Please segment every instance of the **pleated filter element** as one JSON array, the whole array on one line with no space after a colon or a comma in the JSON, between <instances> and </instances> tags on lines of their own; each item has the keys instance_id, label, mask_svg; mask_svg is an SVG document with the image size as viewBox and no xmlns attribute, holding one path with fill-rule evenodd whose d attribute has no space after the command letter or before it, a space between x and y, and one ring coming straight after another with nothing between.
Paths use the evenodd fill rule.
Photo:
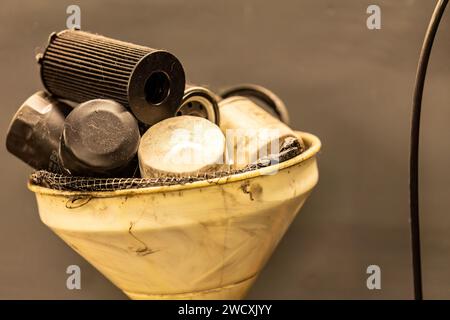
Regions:
<instances>
[{"instance_id":1,"label":"pleated filter element","mask_svg":"<svg viewBox=\"0 0 450 320\"><path fill-rule=\"evenodd\" d=\"M41 66L41 75L42 81L47 91L59 97L77 102L82 102L96 98L112 99L131 109L136 118L145 124L152 125L166 118L174 116L184 94L185 78L183 67L177 58L169 52L129 43L78 30L65 30L51 35L46 50L38 59Z\"/></svg>"}]
</instances>

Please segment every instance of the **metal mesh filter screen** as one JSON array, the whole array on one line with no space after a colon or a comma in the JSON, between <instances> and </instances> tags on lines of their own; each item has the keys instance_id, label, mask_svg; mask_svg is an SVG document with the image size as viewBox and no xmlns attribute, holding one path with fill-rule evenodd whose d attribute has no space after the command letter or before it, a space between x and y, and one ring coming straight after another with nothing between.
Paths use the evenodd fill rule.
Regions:
<instances>
[{"instance_id":1,"label":"metal mesh filter screen","mask_svg":"<svg viewBox=\"0 0 450 320\"><path fill-rule=\"evenodd\" d=\"M268 156L259 160L255 163L249 165L243 169L237 170L226 170L203 174L192 175L183 177L176 176L170 176L155 178L100 178L86 177L70 176L43 170L34 172L30 177L30 183L36 185L56 190L67 191L113 191L118 190L144 188L156 186L164 186L189 183L223 177L231 175L255 170L266 167L278 162L280 163L299 155L304 149L303 145L295 138L285 140L278 154Z\"/></svg>"}]
</instances>

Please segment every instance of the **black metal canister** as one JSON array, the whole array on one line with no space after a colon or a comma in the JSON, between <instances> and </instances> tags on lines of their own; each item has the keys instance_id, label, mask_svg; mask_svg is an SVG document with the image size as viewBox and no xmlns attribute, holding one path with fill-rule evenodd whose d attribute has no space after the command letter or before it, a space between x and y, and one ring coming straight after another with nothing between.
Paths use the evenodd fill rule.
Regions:
<instances>
[{"instance_id":1,"label":"black metal canister","mask_svg":"<svg viewBox=\"0 0 450 320\"><path fill-rule=\"evenodd\" d=\"M221 124L220 123L220 114L218 104L219 97L214 93L206 87L189 84L187 84L185 90L183 98L181 103L175 114L176 116L187 115L196 116L204 118L209 120L217 125Z\"/></svg>"},{"instance_id":2,"label":"black metal canister","mask_svg":"<svg viewBox=\"0 0 450 320\"><path fill-rule=\"evenodd\" d=\"M79 105L73 109L67 104L55 98L46 92L41 91L34 94L25 101L12 119L7 135L6 144L7 150L35 169L80 176L117 177L136 177L139 173L136 154L138 149L140 138L138 123L131 113L120 104L112 100L98 99L88 101Z\"/></svg>"},{"instance_id":3,"label":"black metal canister","mask_svg":"<svg viewBox=\"0 0 450 320\"><path fill-rule=\"evenodd\" d=\"M41 169L56 172L61 172L61 168L58 155L61 135L66 117L72 109L70 106L56 99L47 93L40 90L28 98L17 111L12 120L7 133L6 142L6 146L8 151L35 169Z\"/></svg>"},{"instance_id":4,"label":"black metal canister","mask_svg":"<svg viewBox=\"0 0 450 320\"><path fill-rule=\"evenodd\" d=\"M83 103L78 106L67 116L62 133L59 153L62 164L66 171L72 175L81 176L112 177L133 177L138 171L136 157L140 139L138 123L131 113L126 110L122 105L112 100L100 99L95 99Z\"/></svg>"}]
</instances>

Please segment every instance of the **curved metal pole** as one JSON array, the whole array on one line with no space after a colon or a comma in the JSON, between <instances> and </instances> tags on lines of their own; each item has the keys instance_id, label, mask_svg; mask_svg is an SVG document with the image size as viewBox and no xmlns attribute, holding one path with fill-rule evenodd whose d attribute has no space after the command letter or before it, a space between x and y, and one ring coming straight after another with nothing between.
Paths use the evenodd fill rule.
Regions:
<instances>
[{"instance_id":1,"label":"curved metal pole","mask_svg":"<svg viewBox=\"0 0 450 320\"><path fill-rule=\"evenodd\" d=\"M427 69L430 55L436 33L443 14L445 10L448 0L439 0L436 6L427 29L421 51L417 69L414 93L411 127L410 154L410 217L411 235L412 255L414 290L414 296L416 300L423 300L422 285L421 262L420 234L419 213L419 146L420 128L421 108L423 92Z\"/></svg>"}]
</instances>

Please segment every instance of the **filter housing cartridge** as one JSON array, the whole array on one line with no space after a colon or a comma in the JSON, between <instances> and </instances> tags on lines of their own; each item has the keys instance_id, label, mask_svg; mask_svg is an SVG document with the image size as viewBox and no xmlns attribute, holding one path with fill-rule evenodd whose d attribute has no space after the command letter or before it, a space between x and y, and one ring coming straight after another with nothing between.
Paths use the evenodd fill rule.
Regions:
<instances>
[{"instance_id":1,"label":"filter housing cartridge","mask_svg":"<svg viewBox=\"0 0 450 320\"><path fill-rule=\"evenodd\" d=\"M67 117L63 128L59 153L63 167L72 175L83 176L114 177L132 177L137 169L137 161L135 157L138 149L140 138L138 124L135 118L121 105L113 100L95 99L81 104L74 109Z\"/></svg>"},{"instance_id":2,"label":"filter housing cartridge","mask_svg":"<svg viewBox=\"0 0 450 320\"><path fill-rule=\"evenodd\" d=\"M45 92L39 91L28 98L17 111L12 120L6 138L6 146L8 151L32 167L32 168L46 170L54 172L62 172L58 155L60 141L65 119L72 109L70 106L56 99Z\"/></svg>"},{"instance_id":3,"label":"filter housing cartridge","mask_svg":"<svg viewBox=\"0 0 450 320\"><path fill-rule=\"evenodd\" d=\"M219 97L212 92L212 91L205 87L187 84L182 101L180 105L175 114L177 116L187 115L201 117L209 120L217 125L221 124L220 123L220 114L218 104Z\"/></svg>"},{"instance_id":4,"label":"filter housing cartridge","mask_svg":"<svg viewBox=\"0 0 450 320\"><path fill-rule=\"evenodd\" d=\"M152 125L175 114L183 97L185 86L185 75L182 65L176 57L167 51L159 50L133 44L78 30L65 30L51 35L46 50L38 58L41 68L41 78L46 89L54 95L77 102L82 102L94 99L112 99L130 109L138 120L147 125Z\"/></svg>"}]
</instances>

